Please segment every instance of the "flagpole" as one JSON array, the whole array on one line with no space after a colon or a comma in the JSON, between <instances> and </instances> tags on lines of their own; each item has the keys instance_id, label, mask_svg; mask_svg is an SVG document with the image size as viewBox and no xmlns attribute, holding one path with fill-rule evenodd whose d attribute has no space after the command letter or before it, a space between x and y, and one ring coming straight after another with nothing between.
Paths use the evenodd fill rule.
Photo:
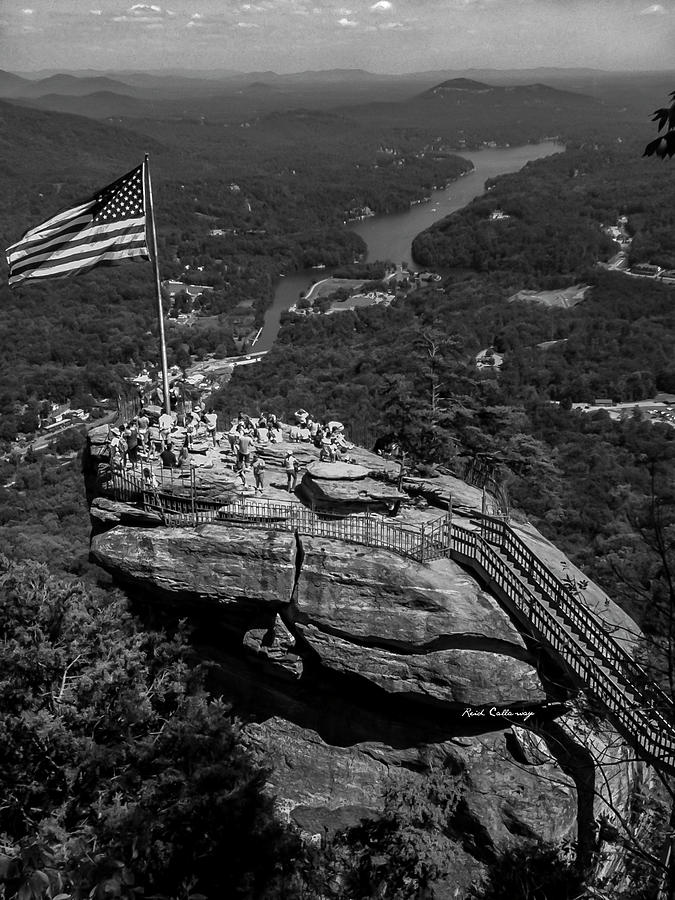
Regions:
<instances>
[{"instance_id":1,"label":"flagpole","mask_svg":"<svg viewBox=\"0 0 675 900\"><path fill-rule=\"evenodd\" d=\"M164 324L161 290L161 284L158 263L156 232L149 164L149 155L145 153L145 174L147 197L147 219L151 224L151 255L154 273L159 327L160 351L164 399L164 409L167 414L171 414L171 408L169 392L169 383Z\"/></svg>"}]
</instances>

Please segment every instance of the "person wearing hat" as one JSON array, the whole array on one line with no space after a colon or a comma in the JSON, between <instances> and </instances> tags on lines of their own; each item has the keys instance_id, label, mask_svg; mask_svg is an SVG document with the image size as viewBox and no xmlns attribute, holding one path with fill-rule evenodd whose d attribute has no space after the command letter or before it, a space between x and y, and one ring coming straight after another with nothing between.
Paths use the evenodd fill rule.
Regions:
<instances>
[{"instance_id":1,"label":"person wearing hat","mask_svg":"<svg viewBox=\"0 0 675 900\"><path fill-rule=\"evenodd\" d=\"M120 429L117 427L110 427L108 439L111 465L116 469L123 468L125 463L126 449L126 445L122 438Z\"/></svg>"},{"instance_id":2,"label":"person wearing hat","mask_svg":"<svg viewBox=\"0 0 675 900\"><path fill-rule=\"evenodd\" d=\"M296 488L299 465L291 450L285 454L284 467L287 477L287 491L293 493Z\"/></svg>"}]
</instances>

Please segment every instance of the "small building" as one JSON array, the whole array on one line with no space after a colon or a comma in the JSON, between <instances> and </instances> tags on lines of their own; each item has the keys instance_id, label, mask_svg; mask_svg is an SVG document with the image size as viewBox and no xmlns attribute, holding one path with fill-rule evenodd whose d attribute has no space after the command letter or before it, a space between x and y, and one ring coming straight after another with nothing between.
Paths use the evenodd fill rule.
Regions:
<instances>
[{"instance_id":1,"label":"small building","mask_svg":"<svg viewBox=\"0 0 675 900\"><path fill-rule=\"evenodd\" d=\"M660 266L647 263L642 263L632 266L629 270L631 274L646 277L656 277L662 272L661 267Z\"/></svg>"},{"instance_id":2,"label":"small building","mask_svg":"<svg viewBox=\"0 0 675 900\"><path fill-rule=\"evenodd\" d=\"M185 283L180 281L173 281L170 280L162 282L162 285L167 291L170 298L172 298L178 294L184 292L194 299L205 292L214 290L212 286Z\"/></svg>"}]
</instances>

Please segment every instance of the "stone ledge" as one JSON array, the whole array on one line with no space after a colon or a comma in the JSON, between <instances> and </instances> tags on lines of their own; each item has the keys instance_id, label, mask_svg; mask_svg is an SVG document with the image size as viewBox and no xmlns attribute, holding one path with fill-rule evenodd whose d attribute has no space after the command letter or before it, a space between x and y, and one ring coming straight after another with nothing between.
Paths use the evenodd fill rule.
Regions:
<instances>
[{"instance_id":1,"label":"stone ledge","mask_svg":"<svg viewBox=\"0 0 675 900\"><path fill-rule=\"evenodd\" d=\"M313 462L307 468L307 473L312 479L342 480L351 481L365 479L369 474L369 470L365 467L360 465L335 461L337 462Z\"/></svg>"}]
</instances>

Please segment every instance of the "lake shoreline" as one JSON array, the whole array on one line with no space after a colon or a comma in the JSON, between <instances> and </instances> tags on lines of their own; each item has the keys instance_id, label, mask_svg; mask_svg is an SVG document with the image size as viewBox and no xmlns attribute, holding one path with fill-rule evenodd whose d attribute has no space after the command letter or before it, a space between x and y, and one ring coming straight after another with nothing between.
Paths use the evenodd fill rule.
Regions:
<instances>
[{"instance_id":1,"label":"lake shoreline","mask_svg":"<svg viewBox=\"0 0 675 900\"><path fill-rule=\"evenodd\" d=\"M376 215L343 227L360 235L369 247L363 262L389 259L397 265L403 263L405 268L414 270L416 266L412 258L411 248L414 237L434 223L463 208L485 192L485 182L489 179L519 171L529 162L564 151L565 146L555 141L543 141L539 143L507 148L489 148L458 154L471 163L473 168L463 173L446 187L433 192L428 201L417 203L404 212ZM286 274L277 283L272 304L265 312L263 329L255 350L269 350L275 342L280 326L281 315L297 302L318 280L314 268Z\"/></svg>"}]
</instances>

